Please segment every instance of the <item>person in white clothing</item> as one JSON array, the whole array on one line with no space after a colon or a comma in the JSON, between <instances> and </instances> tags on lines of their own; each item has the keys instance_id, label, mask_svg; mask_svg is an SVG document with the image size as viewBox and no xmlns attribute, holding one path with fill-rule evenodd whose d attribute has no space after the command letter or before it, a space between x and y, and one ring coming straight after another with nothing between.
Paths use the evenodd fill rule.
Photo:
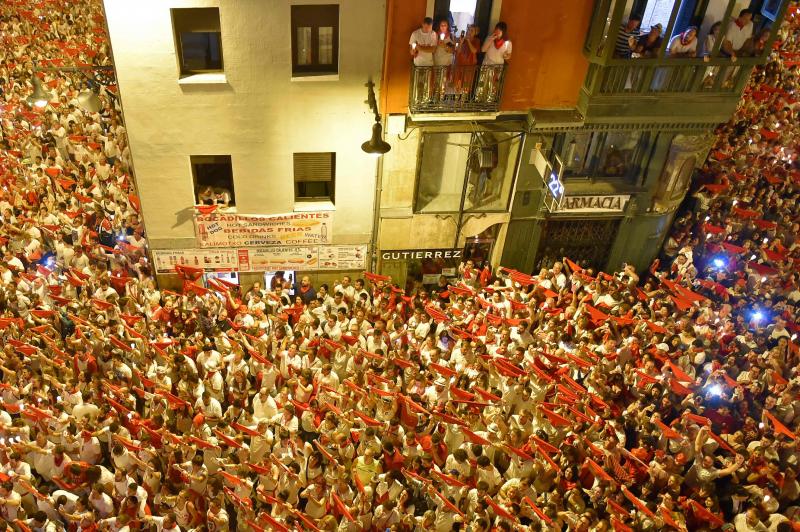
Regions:
<instances>
[{"instance_id":1,"label":"person in white clothing","mask_svg":"<svg viewBox=\"0 0 800 532\"><path fill-rule=\"evenodd\" d=\"M426 17L423 21L421 27L414 31L411 35L409 43L410 47L410 53L413 58L415 66L434 66L434 53L437 49L438 39L437 35L433 30L433 21L430 17Z\"/></svg>"},{"instance_id":2,"label":"person in white clothing","mask_svg":"<svg viewBox=\"0 0 800 532\"><path fill-rule=\"evenodd\" d=\"M753 14L751 10L747 9L740 10L738 17L730 22L723 38L721 49L723 54L735 60L739 51L741 50L747 40L751 38L753 33L753 26L752 22Z\"/></svg>"},{"instance_id":3,"label":"person in white clothing","mask_svg":"<svg viewBox=\"0 0 800 532\"><path fill-rule=\"evenodd\" d=\"M426 17L423 21L421 27L416 30L412 33L409 41L410 51L415 67L434 67L434 52L436 51L438 43L438 36L433 30L433 21L430 17ZM426 102L431 99L433 83L432 77L433 73L432 69L423 68L419 70L415 68L413 84L414 96L415 101Z\"/></svg>"},{"instance_id":4,"label":"person in white clothing","mask_svg":"<svg viewBox=\"0 0 800 532\"><path fill-rule=\"evenodd\" d=\"M512 44L507 35L507 26L505 22L498 22L492 34L488 36L483 45L482 50L484 54L483 65L503 65L509 61L512 53Z\"/></svg>"},{"instance_id":5,"label":"person in white clothing","mask_svg":"<svg viewBox=\"0 0 800 532\"><path fill-rule=\"evenodd\" d=\"M503 71L500 67L509 61L512 53L512 44L507 35L507 26L505 22L498 22L493 32L487 37L481 49L484 55L475 96L478 101L489 103L498 101Z\"/></svg>"}]
</instances>

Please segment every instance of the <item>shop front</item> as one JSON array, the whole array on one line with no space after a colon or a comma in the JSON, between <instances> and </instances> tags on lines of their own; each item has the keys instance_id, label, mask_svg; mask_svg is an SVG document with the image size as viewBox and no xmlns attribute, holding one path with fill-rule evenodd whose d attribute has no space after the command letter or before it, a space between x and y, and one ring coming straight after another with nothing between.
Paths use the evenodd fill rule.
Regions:
<instances>
[{"instance_id":1,"label":"shop front","mask_svg":"<svg viewBox=\"0 0 800 532\"><path fill-rule=\"evenodd\" d=\"M472 260L476 267L480 267L491 255L494 240L474 238L466 241L464 248L420 249L384 250L380 251L380 270L382 274L391 276L394 283L410 292L421 287L432 289L438 285L441 277L445 278L447 283L453 283L459 275L459 266L468 260Z\"/></svg>"}]
</instances>

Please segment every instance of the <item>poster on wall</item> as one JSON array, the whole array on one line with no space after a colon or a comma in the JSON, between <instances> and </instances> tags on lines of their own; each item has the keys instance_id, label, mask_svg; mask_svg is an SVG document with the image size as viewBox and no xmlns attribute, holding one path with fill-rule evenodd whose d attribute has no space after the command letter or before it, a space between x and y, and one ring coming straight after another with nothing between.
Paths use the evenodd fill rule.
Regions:
<instances>
[{"instance_id":1,"label":"poster on wall","mask_svg":"<svg viewBox=\"0 0 800 532\"><path fill-rule=\"evenodd\" d=\"M238 271L240 266L236 251L231 249L214 249L210 250L196 249L186 250L153 250L154 265L157 273L174 273L176 265L187 266L203 269L208 272L217 271Z\"/></svg>"},{"instance_id":2,"label":"poster on wall","mask_svg":"<svg viewBox=\"0 0 800 532\"><path fill-rule=\"evenodd\" d=\"M240 249L239 254L240 266L244 266L242 259L246 256L247 270L241 269L244 271L317 270L319 261L316 247L292 246L290 247L279 247Z\"/></svg>"},{"instance_id":3,"label":"poster on wall","mask_svg":"<svg viewBox=\"0 0 800 532\"><path fill-rule=\"evenodd\" d=\"M235 247L296 246L329 244L332 236L333 212L321 211L271 215L212 214L196 214L195 219L196 236L202 248L218 247Z\"/></svg>"},{"instance_id":4,"label":"poster on wall","mask_svg":"<svg viewBox=\"0 0 800 532\"><path fill-rule=\"evenodd\" d=\"M350 245L348 246L324 246L319 248L319 270L360 270L365 268L365 262L367 255L367 245Z\"/></svg>"}]
</instances>

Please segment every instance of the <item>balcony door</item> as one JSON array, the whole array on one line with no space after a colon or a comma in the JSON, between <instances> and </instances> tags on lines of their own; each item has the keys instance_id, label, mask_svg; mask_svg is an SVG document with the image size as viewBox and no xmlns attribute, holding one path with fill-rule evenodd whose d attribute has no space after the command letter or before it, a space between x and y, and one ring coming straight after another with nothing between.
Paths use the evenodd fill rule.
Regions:
<instances>
[{"instance_id":1,"label":"balcony door","mask_svg":"<svg viewBox=\"0 0 800 532\"><path fill-rule=\"evenodd\" d=\"M437 22L444 19L449 21L451 26L455 32L457 37L467 30L468 25L477 25L480 29L479 34L482 40L489 34L490 30L489 26L492 6L492 0L435 0L434 9L434 20Z\"/></svg>"}]
</instances>

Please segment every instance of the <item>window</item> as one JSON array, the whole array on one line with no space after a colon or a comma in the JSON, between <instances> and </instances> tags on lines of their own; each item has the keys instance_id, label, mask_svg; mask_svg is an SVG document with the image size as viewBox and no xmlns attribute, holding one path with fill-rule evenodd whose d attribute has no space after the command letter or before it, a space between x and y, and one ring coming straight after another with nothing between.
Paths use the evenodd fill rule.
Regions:
<instances>
[{"instance_id":1,"label":"window","mask_svg":"<svg viewBox=\"0 0 800 532\"><path fill-rule=\"evenodd\" d=\"M219 12L219 8L177 8L171 9L180 73L182 77L203 73L223 71L223 63Z\"/></svg>"},{"instance_id":2,"label":"window","mask_svg":"<svg viewBox=\"0 0 800 532\"><path fill-rule=\"evenodd\" d=\"M339 5L292 5L291 10L292 68L293 76L308 76L334 74L338 73L339 17Z\"/></svg>"},{"instance_id":3,"label":"window","mask_svg":"<svg viewBox=\"0 0 800 532\"><path fill-rule=\"evenodd\" d=\"M633 131L596 132L584 132L568 133L558 136L554 142L555 153L559 153L564 161L564 177L597 178L616 178L633 179L638 175L640 162L649 138L649 134Z\"/></svg>"},{"instance_id":4,"label":"window","mask_svg":"<svg viewBox=\"0 0 800 532\"><path fill-rule=\"evenodd\" d=\"M470 211L500 212L507 210L509 197L514 178L519 151L520 135L514 133L481 131L474 133L428 133L424 135L416 198L416 212L427 213Z\"/></svg>"},{"instance_id":5,"label":"window","mask_svg":"<svg viewBox=\"0 0 800 532\"><path fill-rule=\"evenodd\" d=\"M190 157L195 188L196 204L204 205L235 206L235 200L231 157L227 155L198 155Z\"/></svg>"},{"instance_id":6,"label":"window","mask_svg":"<svg viewBox=\"0 0 800 532\"><path fill-rule=\"evenodd\" d=\"M309 153L294 153L294 167L295 201L327 201L334 202L335 186L335 152L311 152Z\"/></svg>"}]
</instances>

